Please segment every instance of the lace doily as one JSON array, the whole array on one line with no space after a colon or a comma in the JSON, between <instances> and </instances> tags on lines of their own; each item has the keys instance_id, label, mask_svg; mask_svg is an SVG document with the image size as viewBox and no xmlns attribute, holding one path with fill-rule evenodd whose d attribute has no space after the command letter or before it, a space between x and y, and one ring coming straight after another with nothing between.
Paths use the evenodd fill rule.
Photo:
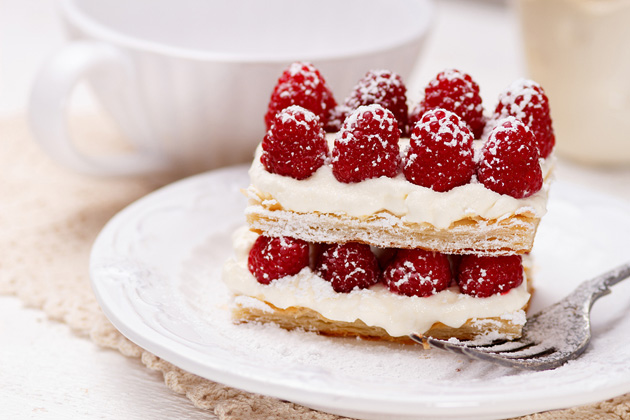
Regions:
<instances>
[{"instance_id":1,"label":"lace doily","mask_svg":"<svg viewBox=\"0 0 630 420\"><path fill-rule=\"evenodd\" d=\"M312 410L303 406L269 397L248 393L210 381L184 371L135 345L120 334L103 315L91 291L88 275L89 254L92 242L105 223L122 208L151 191L174 180L173 176L121 178L96 178L78 175L56 165L45 156L33 142L24 119L18 118L0 122L0 140L3 152L0 156L0 196L4 197L0 217L0 247L3 257L0 267L0 293L19 297L26 305L41 309L52 319L66 323L78 333L89 337L101 346L117 350L125 356L139 358L147 368L161 372L168 387L177 393L186 395L196 407L211 411L222 420L249 419L253 420L294 419L336 420L342 417ZM525 416L521 420L564 419L617 419L630 420L630 393L607 401L587 406ZM118 136L103 119L90 117L74 121L72 129L81 138L90 139L90 144L80 146L100 153L123 147L121 142L111 141Z\"/></svg>"}]
</instances>

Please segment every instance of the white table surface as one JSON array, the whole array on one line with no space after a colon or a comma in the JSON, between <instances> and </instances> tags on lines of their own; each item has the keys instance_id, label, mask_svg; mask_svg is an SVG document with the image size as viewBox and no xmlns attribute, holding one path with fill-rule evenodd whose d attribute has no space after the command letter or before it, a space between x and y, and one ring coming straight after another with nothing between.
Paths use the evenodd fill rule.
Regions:
<instances>
[{"instance_id":1,"label":"white table surface","mask_svg":"<svg viewBox=\"0 0 630 420\"><path fill-rule=\"evenodd\" d=\"M0 296L0 417L9 419L64 419L68 418L101 419L202 419L215 418L207 412L197 409L184 397L174 394L164 385L160 374L148 370L137 360L124 357L116 351L101 349L90 341L71 332L66 325L51 321L40 311L26 308L16 298ZM500 1L439 0L434 31L426 46L416 73L408 82L411 95L419 96L421 86L439 71L448 67L457 67L471 74L481 86L484 98L495 98L499 91L515 79L526 75L520 50L518 29L510 8ZM38 0L3 0L0 5L0 118L23 113L27 104L28 92L38 68L47 56L63 45L64 38L54 10L54 2ZM558 178L575 182L630 200L630 169L605 170L580 167L560 160L557 173ZM88 91L81 90L72 105L84 111L93 107Z\"/></svg>"}]
</instances>

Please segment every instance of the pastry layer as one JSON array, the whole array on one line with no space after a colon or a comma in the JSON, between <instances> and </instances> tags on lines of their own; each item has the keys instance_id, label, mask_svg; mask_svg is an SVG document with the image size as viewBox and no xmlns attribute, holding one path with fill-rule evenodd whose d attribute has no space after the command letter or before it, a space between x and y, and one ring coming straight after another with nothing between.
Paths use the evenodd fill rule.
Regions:
<instances>
[{"instance_id":1,"label":"pastry layer","mask_svg":"<svg viewBox=\"0 0 630 420\"><path fill-rule=\"evenodd\" d=\"M322 166L308 179L299 181L289 177L270 173L260 164L260 146L250 169L251 186L247 189L250 204L246 210L247 222L252 229L274 236L291 236L313 242L343 243L353 241L384 247L409 248L423 248L448 253L463 253L483 255L503 255L530 252L540 218L545 214L553 158L542 162L545 181L542 189L531 197L519 199L493 192L473 179L470 183L442 193L410 183L400 174L394 178L383 177L350 184L337 182L329 165ZM402 139L401 150L405 150L408 140Z\"/></svg>"},{"instance_id":2,"label":"pastry layer","mask_svg":"<svg viewBox=\"0 0 630 420\"><path fill-rule=\"evenodd\" d=\"M349 242L360 242L379 247L402 248L422 248L452 254L501 255L522 254L531 250L540 218L517 215L498 220L487 220L480 218L467 218L455 222L447 229L438 229L427 223L411 223L402 218L383 211L364 217L355 217L344 214L324 213L300 213L284 209L275 202L250 193L250 201L246 211L246 219L249 226L259 233L265 232L268 236L290 236L310 242L342 243Z\"/></svg>"},{"instance_id":3,"label":"pastry layer","mask_svg":"<svg viewBox=\"0 0 630 420\"><path fill-rule=\"evenodd\" d=\"M359 320L352 322L336 321L325 318L315 310L303 307L290 307L282 310L269 303L252 298L241 296L235 300L232 315L234 320L239 323L253 322L274 323L287 330L299 329L315 332L324 335L340 337L361 337L362 339L390 341L410 344L415 343L407 335L401 336L392 336L382 327L366 325L363 321ZM498 317L477 319L469 319L461 326L457 328L450 327L440 322L434 324L422 335L440 339L477 340L481 339L489 341L497 339L514 339L520 337L523 325Z\"/></svg>"},{"instance_id":4,"label":"pastry layer","mask_svg":"<svg viewBox=\"0 0 630 420\"><path fill-rule=\"evenodd\" d=\"M407 342L407 334L414 332L444 338L472 339L481 336L510 339L518 337L525 322L525 309L531 296L527 281L507 293L486 298L477 298L459 293L457 285L429 297L408 297L395 294L379 284L364 290L355 290L349 293L336 293L330 284L315 274L307 267L297 274L276 280L269 285L259 284L247 269L247 259L248 253L257 235L245 229L239 229L234 236L235 258L228 260L224 268L224 282L236 296L233 315L237 322L251 321L274 322L285 328L301 328L331 335L354 336Z\"/></svg>"}]
</instances>

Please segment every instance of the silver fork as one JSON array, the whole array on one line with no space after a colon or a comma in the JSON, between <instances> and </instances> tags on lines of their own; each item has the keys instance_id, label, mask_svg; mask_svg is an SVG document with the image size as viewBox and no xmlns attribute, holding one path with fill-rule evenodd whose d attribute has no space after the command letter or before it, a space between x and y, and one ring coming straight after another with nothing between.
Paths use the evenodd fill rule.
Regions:
<instances>
[{"instance_id":1,"label":"silver fork","mask_svg":"<svg viewBox=\"0 0 630 420\"><path fill-rule=\"evenodd\" d=\"M595 301L610 292L609 287L630 276L630 263L626 263L597 277L583 283L567 297L537 313L528 319L523 329L521 338L516 340L477 344L473 341L440 340L413 333L409 337L416 342L452 352L465 355L475 359L490 361L508 367L532 370L543 370L557 368L569 360L576 358L584 352L591 338L590 323L590 310Z\"/></svg>"}]
</instances>

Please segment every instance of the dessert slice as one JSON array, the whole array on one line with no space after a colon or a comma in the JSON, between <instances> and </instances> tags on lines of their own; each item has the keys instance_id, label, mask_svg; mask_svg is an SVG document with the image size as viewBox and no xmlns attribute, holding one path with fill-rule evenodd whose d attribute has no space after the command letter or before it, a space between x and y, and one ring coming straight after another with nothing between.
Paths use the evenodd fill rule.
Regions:
<instances>
[{"instance_id":1,"label":"dessert slice","mask_svg":"<svg viewBox=\"0 0 630 420\"><path fill-rule=\"evenodd\" d=\"M409 117L409 138L401 138L400 107L390 111L388 104L399 103L400 79L390 72L369 72L349 99L322 118L320 104L314 111L295 104L276 112L251 166L246 217L248 225L234 235L235 256L224 265L224 281L235 296L233 315L237 322L261 321L333 335L405 341L411 332L442 338L475 339L515 338L520 335L531 294L529 255L540 218L544 215L553 161L551 153L541 159L540 150L550 140L539 141L532 132L549 107L545 97L534 100L533 82L510 88L500 99L502 105L488 121L483 116L477 86L469 76L455 70L440 73L426 88L425 98ZM333 127L339 114L345 117L337 134L324 134L324 127Z\"/></svg>"}]
</instances>

